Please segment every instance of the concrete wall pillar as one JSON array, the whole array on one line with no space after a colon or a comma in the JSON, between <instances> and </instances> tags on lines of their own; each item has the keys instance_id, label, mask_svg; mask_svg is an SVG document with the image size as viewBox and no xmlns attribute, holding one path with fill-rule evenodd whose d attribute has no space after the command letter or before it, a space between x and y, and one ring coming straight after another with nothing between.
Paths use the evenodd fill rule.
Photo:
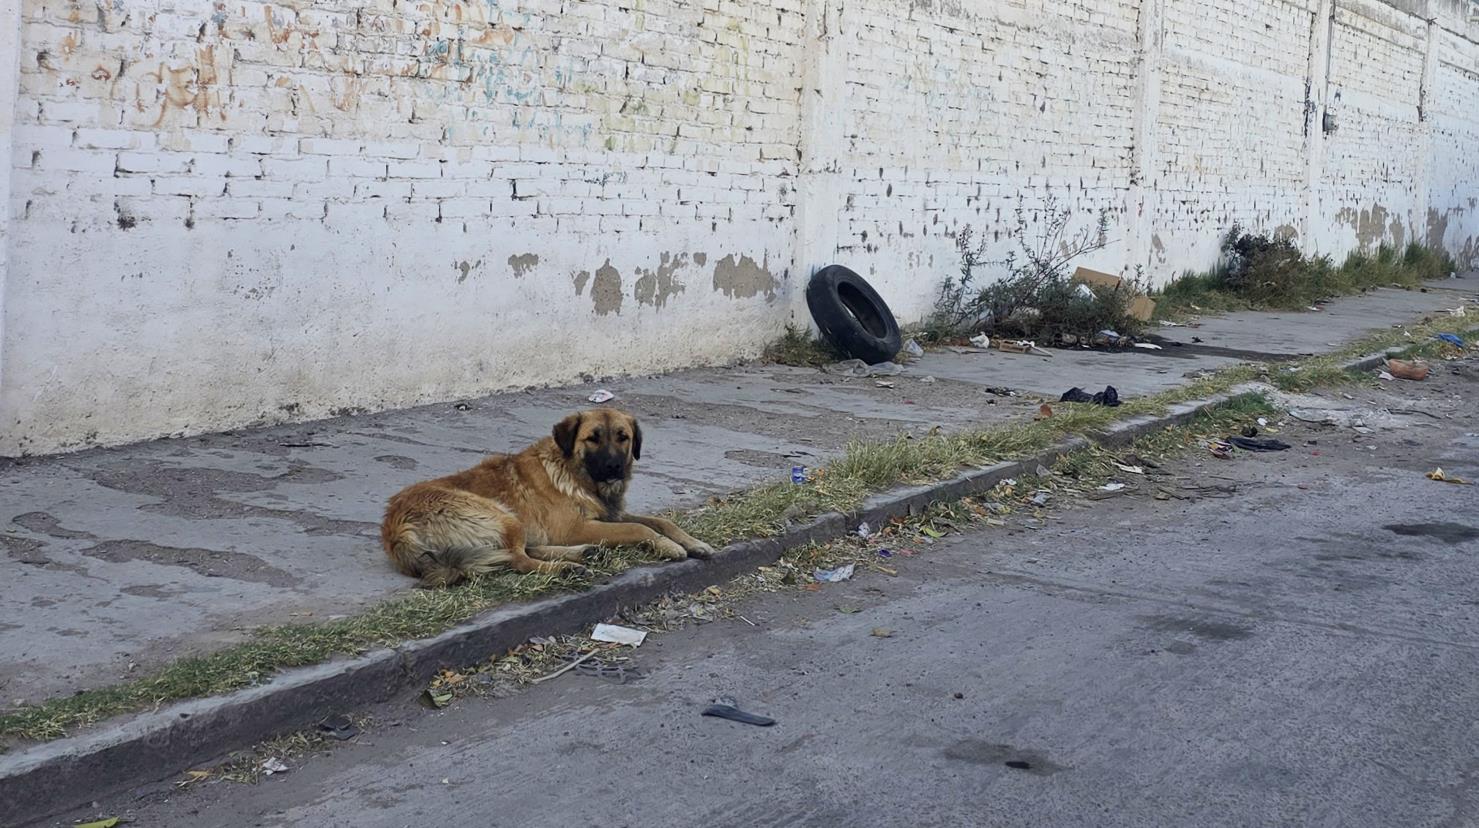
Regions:
<instances>
[{"instance_id":1,"label":"concrete wall pillar","mask_svg":"<svg viewBox=\"0 0 1479 828\"><path fill-rule=\"evenodd\" d=\"M14 165L13 144L19 86L21 0L0 0L0 388L5 383L6 299L10 260L10 249L13 243L11 228L12 193L11 182Z\"/></svg>"},{"instance_id":2,"label":"concrete wall pillar","mask_svg":"<svg viewBox=\"0 0 1479 828\"><path fill-rule=\"evenodd\" d=\"M1132 154L1132 173L1126 213L1128 264L1125 275L1134 277L1136 266L1150 267L1151 262L1151 241L1156 201L1158 144L1157 125L1161 87L1160 80L1163 45L1164 0L1142 0L1138 20L1139 59L1136 76Z\"/></svg>"},{"instance_id":3,"label":"concrete wall pillar","mask_svg":"<svg viewBox=\"0 0 1479 828\"><path fill-rule=\"evenodd\" d=\"M1423 17L1426 21L1426 33L1423 46L1424 60L1419 92L1416 150L1419 154L1420 168L1413 205L1413 213L1407 218L1407 227L1412 228L1412 240L1420 242L1427 242L1428 213L1433 207L1431 194L1435 172L1433 113L1433 91L1437 81L1438 59L1437 40L1442 30L1432 2L1424 4Z\"/></svg>"},{"instance_id":4,"label":"concrete wall pillar","mask_svg":"<svg viewBox=\"0 0 1479 828\"><path fill-rule=\"evenodd\" d=\"M1307 255L1317 254L1317 229L1321 227L1321 207L1320 190L1324 166L1325 140L1324 124L1329 102L1328 98L1335 5L1335 0L1321 0L1312 20L1311 30L1305 120L1305 148L1306 176L1299 230L1301 251Z\"/></svg>"},{"instance_id":5,"label":"concrete wall pillar","mask_svg":"<svg viewBox=\"0 0 1479 828\"><path fill-rule=\"evenodd\" d=\"M837 248L840 222L838 217L845 205L842 161L848 117L846 78L849 46L845 0L812 0L808 8L808 49L802 81L801 118L793 269L798 289L791 294L793 320L804 327L813 325L804 300L805 287L815 271L831 263Z\"/></svg>"}]
</instances>

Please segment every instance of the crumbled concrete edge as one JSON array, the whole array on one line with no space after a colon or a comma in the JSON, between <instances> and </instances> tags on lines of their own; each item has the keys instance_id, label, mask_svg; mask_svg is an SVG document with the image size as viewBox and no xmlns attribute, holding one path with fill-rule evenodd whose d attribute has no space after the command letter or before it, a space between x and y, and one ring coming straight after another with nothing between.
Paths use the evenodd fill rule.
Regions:
<instances>
[{"instance_id":1,"label":"crumbled concrete edge","mask_svg":"<svg viewBox=\"0 0 1479 828\"><path fill-rule=\"evenodd\" d=\"M1356 359L1344 364L1342 368L1349 371L1365 371L1374 369L1384 366L1388 357L1388 351L1383 351L1370 354Z\"/></svg>"},{"instance_id":2,"label":"crumbled concrete edge","mask_svg":"<svg viewBox=\"0 0 1479 828\"><path fill-rule=\"evenodd\" d=\"M580 632L628 607L648 602L668 593L695 591L774 562L787 550L839 538L864 521L877 525L919 513L933 503L985 493L1007 478L1031 476L1039 465L1051 466L1062 456L1095 444L1120 447L1150 432L1185 423L1198 414L1256 390L1247 385L1209 398L1174 405L1165 414L1127 419L1090 438L1070 437L1026 459L969 470L945 481L894 489L869 498L852 514L825 513L774 538L741 541L723 548L708 562L694 560L633 568L585 592L569 593L495 609L435 637L281 674L265 684L218 697L186 701L103 725L80 734L0 756L0 825L22 824L51 816L119 791L167 779L187 769L209 763L278 734L310 728L327 716L419 692L441 668L477 663L536 637Z\"/></svg>"}]
</instances>

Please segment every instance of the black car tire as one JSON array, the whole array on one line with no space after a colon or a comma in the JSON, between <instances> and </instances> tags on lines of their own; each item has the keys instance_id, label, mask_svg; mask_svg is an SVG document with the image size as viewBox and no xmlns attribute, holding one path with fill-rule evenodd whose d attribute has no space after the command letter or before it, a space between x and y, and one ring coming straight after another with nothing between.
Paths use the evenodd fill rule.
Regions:
<instances>
[{"instance_id":1,"label":"black car tire","mask_svg":"<svg viewBox=\"0 0 1479 828\"><path fill-rule=\"evenodd\" d=\"M902 338L898 324L887 305L875 290L860 276L842 265L831 265L820 270L812 277L806 290L807 304L814 320L825 338L849 356L873 364L893 360L902 348Z\"/></svg>"}]
</instances>

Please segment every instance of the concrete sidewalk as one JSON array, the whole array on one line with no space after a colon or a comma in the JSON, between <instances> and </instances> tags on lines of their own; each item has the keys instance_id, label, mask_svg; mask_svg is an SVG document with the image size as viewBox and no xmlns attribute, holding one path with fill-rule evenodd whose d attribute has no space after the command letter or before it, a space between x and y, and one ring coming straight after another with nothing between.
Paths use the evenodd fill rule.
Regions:
<instances>
[{"instance_id":1,"label":"concrete sidewalk","mask_svg":"<svg viewBox=\"0 0 1479 828\"><path fill-rule=\"evenodd\" d=\"M1076 385L1095 390L1112 383L1128 398L1179 385L1187 374L1251 359L1318 353L1364 334L1479 298L1479 275L1435 283L1427 292L1387 290L1333 302L1320 314L1237 314L1163 332L1185 346L1119 353L1056 351L1052 358L991 353L930 353L882 388L872 379L847 379L815 370L773 366L687 371L658 377L521 393L285 427L232 432L54 457L0 461L0 548L11 561L0 601L0 696L8 705L115 683L183 655L203 652L238 639L253 625L332 618L411 587L412 581L392 572L378 547L377 522L386 497L409 482L465 468L487 452L517 449L541 435L601 386L643 421L646 443L630 505L645 512L686 506L757 483L786 479L791 465L819 466L852 439L874 439L939 425L950 430L1027 419L1038 403ZM1002 398L985 388L1014 387L1027 396Z\"/></svg>"}]
</instances>

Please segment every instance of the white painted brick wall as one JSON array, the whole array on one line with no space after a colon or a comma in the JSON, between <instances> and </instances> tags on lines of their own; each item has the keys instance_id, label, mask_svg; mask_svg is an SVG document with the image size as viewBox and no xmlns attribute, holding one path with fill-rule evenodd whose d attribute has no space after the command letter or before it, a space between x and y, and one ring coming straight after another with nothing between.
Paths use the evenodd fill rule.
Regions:
<instances>
[{"instance_id":1,"label":"white painted brick wall","mask_svg":"<svg viewBox=\"0 0 1479 828\"><path fill-rule=\"evenodd\" d=\"M12 133L0 332L0 454L33 452L467 396L602 373L652 371L752 355L790 320L809 269L839 260L870 276L904 320L926 314L940 279L955 270L954 235L970 223L1001 253L1012 246L1017 208L1035 217L1049 195L1073 210L1076 229L1107 213L1111 243L1086 264L1163 279L1210 263L1229 225L1297 233L1308 249L1340 255L1356 246L1418 238L1479 259L1479 40L1465 0L1424 0L1437 23L1377 0L848 0L504 0L500 3L373 0L184 4L155 0L108 5L22 0ZM1320 134L1318 106L1329 92L1339 131Z\"/></svg>"}]
</instances>

